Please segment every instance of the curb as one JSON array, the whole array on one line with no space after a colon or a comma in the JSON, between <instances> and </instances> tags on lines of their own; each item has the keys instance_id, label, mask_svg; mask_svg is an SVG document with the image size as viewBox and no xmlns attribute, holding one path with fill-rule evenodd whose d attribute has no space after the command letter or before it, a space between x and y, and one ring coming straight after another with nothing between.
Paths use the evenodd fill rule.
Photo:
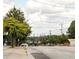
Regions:
<instances>
[{"instance_id":1,"label":"curb","mask_svg":"<svg viewBox=\"0 0 79 59\"><path fill-rule=\"evenodd\" d=\"M26 53L29 59L35 59L29 51L29 48L27 51L27 54L26 51L24 48L25 52Z\"/></svg>"}]
</instances>

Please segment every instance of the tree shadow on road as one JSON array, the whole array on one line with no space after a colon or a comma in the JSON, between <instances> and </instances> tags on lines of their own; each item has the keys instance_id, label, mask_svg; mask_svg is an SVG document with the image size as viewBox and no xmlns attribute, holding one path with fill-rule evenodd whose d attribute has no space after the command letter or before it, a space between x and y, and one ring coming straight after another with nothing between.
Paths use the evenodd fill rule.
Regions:
<instances>
[{"instance_id":1,"label":"tree shadow on road","mask_svg":"<svg viewBox=\"0 0 79 59\"><path fill-rule=\"evenodd\" d=\"M50 59L50 58L42 53L32 53L32 54L35 58L36 59Z\"/></svg>"}]
</instances>

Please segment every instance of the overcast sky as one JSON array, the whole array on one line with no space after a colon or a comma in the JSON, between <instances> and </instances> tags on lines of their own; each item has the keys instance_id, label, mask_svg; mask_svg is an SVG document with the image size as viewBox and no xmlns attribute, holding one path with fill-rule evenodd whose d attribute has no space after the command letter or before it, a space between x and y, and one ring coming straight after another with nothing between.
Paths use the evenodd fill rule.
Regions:
<instances>
[{"instance_id":1,"label":"overcast sky","mask_svg":"<svg viewBox=\"0 0 79 59\"><path fill-rule=\"evenodd\" d=\"M68 28L70 25L71 22L73 22L71 21L75 19L75 14L74 16L75 12L74 10L75 8L75 4L74 6L75 2L74 1L76 0L4 0L4 6L3 4L4 10L3 14L5 17L5 15L15 4L15 7L20 8L21 8L21 11L22 9L25 15L25 18L29 20L28 22L30 25L31 27L32 25L32 32L31 36L35 35L36 36L44 35L48 35L51 29L51 34L57 34L57 35L61 34L61 29L60 31L61 27L61 23L62 25L62 32L65 33L66 33Z\"/></svg>"}]
</instances>

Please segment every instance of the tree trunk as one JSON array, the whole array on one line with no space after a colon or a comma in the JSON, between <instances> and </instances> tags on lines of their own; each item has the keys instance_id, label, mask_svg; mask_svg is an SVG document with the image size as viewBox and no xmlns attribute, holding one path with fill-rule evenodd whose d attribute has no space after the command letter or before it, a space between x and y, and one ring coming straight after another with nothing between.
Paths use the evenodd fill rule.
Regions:
<instances>
[{"instance_id":1,"label":"tree trunk","mask_svg":"<svg viewBox=\"0 0 79 59\"><path fill-rule=\"evenodd\" d=\"M15 40L17 39L13 38L12 39L12 48L16 47L15 46Z\"/></svg>"}]
</instances>

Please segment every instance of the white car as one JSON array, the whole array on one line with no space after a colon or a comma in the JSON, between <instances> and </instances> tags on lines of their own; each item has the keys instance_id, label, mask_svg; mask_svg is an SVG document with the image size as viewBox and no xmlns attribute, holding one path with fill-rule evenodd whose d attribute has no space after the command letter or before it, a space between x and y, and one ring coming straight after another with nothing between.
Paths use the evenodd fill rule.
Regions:
<instances>
[{"instance_id":1,"label":"white car","mask_svg":"<svg viewBox=\"0 0 79 59\"><path fill-rule=\"evenodd\" d=\"M28 54L27 50L28 52L28 44L27 43L23 43L22 42L21 47L23 47L27 54Z\"/></svg>"},{"instance_id":2,"label":"white car","mask_svg":"<svg viewBox=\"0 0 79 59\"><path fill-rule=\"evenodd\" d=\"M27 43L23 43L22 42L21 47L28 48L28 44Z\"/></svg>"}]
</instances>

